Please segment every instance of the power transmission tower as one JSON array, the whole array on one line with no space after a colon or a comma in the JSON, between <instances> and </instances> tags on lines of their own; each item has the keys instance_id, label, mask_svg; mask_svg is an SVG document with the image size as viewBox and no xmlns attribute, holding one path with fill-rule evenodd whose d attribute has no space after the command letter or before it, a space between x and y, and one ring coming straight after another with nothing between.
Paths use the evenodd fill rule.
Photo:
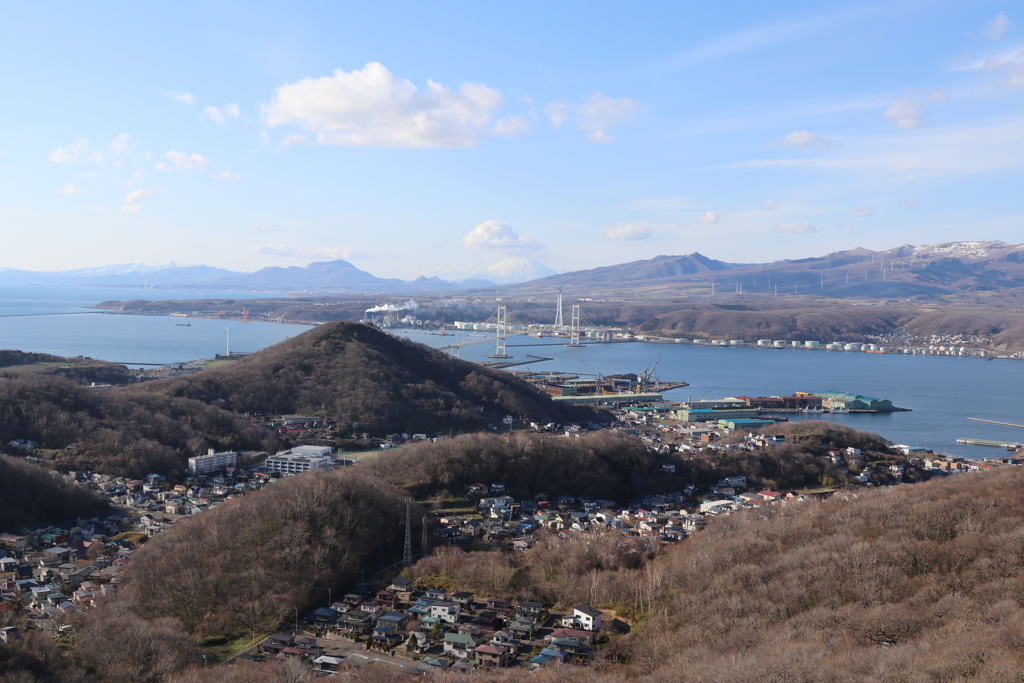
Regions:
<instances>
[{"instance_id":1,"label":"power transmission tower","mask_svg":"<svg viewBox=\"0 0 1024 683\"><path fill-rule=\"evenodd\" d=\"M497 325L495 354L488 356L491 358L507 358L511 357L506 352L507 320L507 307L503 305L497 309Z\"/></svg>"},{"instance_id":2,"label":"power transmission tower","mask_svg":"<svg viewBox=\"0 0 1024 683\"><path fill-rule=\"evenodd\" d=\"M428 536L428 520L426 516L423 516L422 519L421 556L426 557L429 549L428 544L429 541Z\"/></svg>"},{"instance_id":3,"label":"power transmission tower","mask_svg":"<svg viewBox=\"0 0 1024 683\"><path fill-rule=\"evenodd\" d=\"M558 290L556 314L554 324L554 330L560 330L564 328L563 315L563 306L562 291Z\"/></svg>"},{"instance_id":4,"label":"power transmission tower","mask_svg":"<svg viewBox=\"0 0 1024 683\"><path fill-rule=\"evenodd\" d=\"M403 561L404 566L410 566L412 563L412 546L411 523L411 508L412 498L406 498L406 520L404 556Z\"/></svg>"}]
</instances>

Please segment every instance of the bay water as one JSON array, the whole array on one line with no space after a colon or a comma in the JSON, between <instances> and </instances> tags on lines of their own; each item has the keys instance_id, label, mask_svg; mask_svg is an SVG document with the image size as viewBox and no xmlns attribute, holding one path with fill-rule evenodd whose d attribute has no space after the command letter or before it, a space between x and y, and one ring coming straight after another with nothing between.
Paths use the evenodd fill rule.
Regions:
<instances>
[{"instance_id":1,"label":"bay water","mask_svg":"<svg viewBox=\"0 0 1024 683\"><path fill-rule=\"evenodd\" d=\"M213 356L226 351L227 331L230 327L231 351L254 352L305 331L310 326L259 322L225 321L199 318L129 315L106 313L88 308L106 300L193 300L203 296L194 291L147 290L112 288L38 286L1 286L0 291L0 348L53 354L67 357L84 356L128 365L180 363ZM236 299L266 297L265 293L237 292L208 292L209 298L231 298Z\"/></svg>"},{"instance_id":2,"label":"bay water","mask_svg":"<svg viewBox=\"0 0 1024 683\"><path fill-rule=\"evenodd\" d=\"M658 360L656 375L666 381L687 381L688 387L664 392L665 399L675 401L736 396L786 396L798 391L813 392L832 391L855 393L892 401L895 406L910 408L912 412L869 414L787 414L790 419L823 419L879 434L893 442L970 458L1004 457L1005 449L957 444L956 439L966 437L1024 443L1024 429L967 421L967 416L1024 425L1024 407L1016 397L1024 377L1024 360L876 354L819 350L708 346L636 342L596 344L574 349L555 339L518 336L507 339L507 352L515 357L512 362L527 361L526 353L554 359L520 366L514 369L592 374L641 373ZM482 333L457 333L444 337L417 331L394 330L396 334L439 348L460 341L484 340ZM460 356L465 360L484 361L496 350L493 342L483 342L460 348Z\"/></svg>"},{"instance_id":3,"label":"bay water","mask_svg":"<svg viewBox=\"0 0 1024 683\"><path fill-rule=\"evenodd\" d=\"M1024 443L1024 429L967 421L967 416L1024 425L1024 408L1016 397L1024 376L1024 361L969 358L746 347L720 347L636 342L588 345L573 349L554 339L519 336L507 339L513 362L531 361L517 369L593 374L640 373L658 360L656 375L667 381L686 381L689 386L664 393L666 399L674 401L705 397L790 395L797 391L843 391L886 399L913 411L881 414L789 414L790 419L824 419L880 434L891 441L970 458L993 457L1006 453L997 448L956 444L956 438L971 437ZM227 327L231 330L231 350L254 352L310 329L303 325L231 321L190 318L186 327L183 318L110 314L88 308L104 300L187 300L201 298L195 291L78 287L4 286L0 288L0 347L67 356L85 356L129 365L179 363L224 353ZM481 333L454 332L446 337L414 330L393 330L395 335L437 347L468 341L482 342L459 349L463 359L486 362L495 345ZM258 298L267 294L247 292L209 292L209 298ZM526 357L525 353L553 358L542 363Z\"/></svg>"}]
</instances>

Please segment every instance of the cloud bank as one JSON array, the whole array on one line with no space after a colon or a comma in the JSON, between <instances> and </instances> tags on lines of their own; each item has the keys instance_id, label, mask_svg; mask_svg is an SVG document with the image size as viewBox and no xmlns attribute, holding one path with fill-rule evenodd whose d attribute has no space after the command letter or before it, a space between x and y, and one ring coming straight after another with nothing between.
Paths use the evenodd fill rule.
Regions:
<instances>
[{"instance_id":1,"label":"cloud bank","mask_svg":"<svg viewBox=\"0 0 1024 683\"><path fill-rule=\"evenodd\" d=\"M488 220L472 229L463 239L464 246L469 249L482 249L512 251L535 251L543 248L541 244L531 238L520 235L514 231L509 223L493 220Z\"/></svg>"},{"instance_id":2,"label":"cloud bank","mask_svg":"<svg viewBox=\"0 0 1024 683\"><path fill-rule=\"evenodd\" d=\"M350 71L336 70L332 76L305 79L278 87L271 103L263 109L264 122L270 127L295 124L316 135L317 143L325 145L398 147L403 148L455 148L476 146L482 137L493 134L511 135L523 131L525 122L508 118L492 126L492 121L503 100L499 91L481 84L463 82L455 92L431 80L422 92L410 80L398 79L382 63L370 62L362 69Z\"/></svg>"},{"instance_id":3,"label":"cloud bank","mask_svg":"<svg viewBox=\"0 0 1024 683\"><path fill-rule=\"evenodd\" d=\"M607 239L618 240L641 240L646 239L652 236L652 231L647 226L631 225L628 225L610 229L606 233Z\"/></svg>"}]
</instances>

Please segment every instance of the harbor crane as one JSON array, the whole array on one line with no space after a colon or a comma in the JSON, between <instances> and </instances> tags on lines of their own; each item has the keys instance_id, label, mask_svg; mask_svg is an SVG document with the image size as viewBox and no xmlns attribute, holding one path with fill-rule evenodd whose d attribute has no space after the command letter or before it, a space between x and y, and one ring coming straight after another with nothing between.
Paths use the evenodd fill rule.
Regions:
<instances>
[{"instance_id":1,"label":"harbor crane","mask_svg":"<svg viewBox=\"0 0 1024 683\"><path fill-rule=\"evenodd\" d=\"M660 353L651 367L642 372L638 378L637 393L642 393L646 392L652 377L655 377L655 385L657 389L658 381L655 371L657 366L662 356Z\"/></svg>"}]
</instances>

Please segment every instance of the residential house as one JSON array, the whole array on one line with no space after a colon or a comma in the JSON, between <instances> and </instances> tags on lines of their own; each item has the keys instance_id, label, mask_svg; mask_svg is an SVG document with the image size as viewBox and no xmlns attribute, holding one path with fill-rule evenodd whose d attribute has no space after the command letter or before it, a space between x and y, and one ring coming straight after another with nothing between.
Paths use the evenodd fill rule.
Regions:
<instances>
[{"instance_id":1,"label":"residential house","mask_svg":"<svg viewBox=\"0 0 1024 683\"><path fill-rule=\"evenodd\" d=\"M390 611L377 618L377 624L379 625L383 624L392 626L398 629L405 629L411 620L411 616L405 612Z\"/></svg>"},{"instance_id":2,"label":"residential house","mask_svg":"<svg viewBox=\"0 0 1024 683\"><path fill-rule=\"evenodd\" d=\"M454 602L440 600L430 605L430 616L450 624L457 624L459 619L460 605Z\"/></svg>"},{"instance_id":3,"label":"residential house","mask_svg":"<svg viewBox=\"0 0 1024 683\"><path fill-rule=\"evenodd\" d=\"M476 659L480 664L490 666L498 666L502 667L506 666L508 654L504 646L498 645L479 645L474 650L474 654Z\"/></svg>"},{"instance_id":4,"label":"residential house","mask_svg":"<svg viewBox=\"0 0 1024 683\"><path fill-rule=\"evenodd\" d=\"M463 609L467 609L471 606L473 599L473 593L467 592L456 592L450 596L452 601L460 605Z\"/></svg>"},{"instance_id":5,"label":"residential house","mask_svg":"<svg viewBox=\"0 0 1024 683\"><path fill-rule=\"evenodd\" d=\"M443 650L445 655L452 656L461 659L468 659L473 650L473 640L471 636L459 633L448 633L444 635Z\"/></svg>"},{"instance_id":6,"label":"residential house","mask_svg":"<svg viewBox=\"0 0 1024 683\"><path fill-rule=\"evenodd\" d=\"M596 631L600 630L602 623L602 613L598 610L593 609L589 604L583 603L573 606L573 611L562 619L562 625L571 628L577 628L587 631Z\"/></svg>"}]
</instances>

